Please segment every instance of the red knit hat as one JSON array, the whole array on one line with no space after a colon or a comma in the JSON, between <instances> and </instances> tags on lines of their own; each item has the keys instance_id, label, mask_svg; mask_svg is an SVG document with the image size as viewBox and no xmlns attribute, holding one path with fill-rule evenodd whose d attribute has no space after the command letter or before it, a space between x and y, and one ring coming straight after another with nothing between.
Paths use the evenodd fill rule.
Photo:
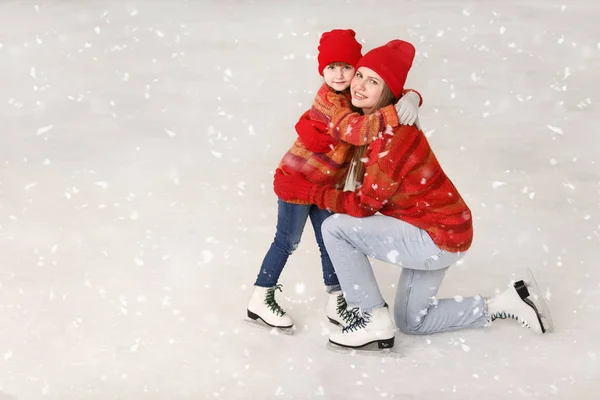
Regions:
<instances>
[{"instance_id":1,"label":"red knit hat","mask_svg":"<svg viewBox=\"0 0 600 400\"><path fill-rule=\"evenodd\" d=\"M354 67L362 56L361 51L362 46L355 38L356 32L350 29L344 30L340 29L336 29L322 34L318 48L318 64L319 74L323 75L324 68L331 63L340 62L346 63Z\"/></svg>"},{"instance_id":2,"label":"red knit hat","mask_svg":"<svg viewBox=\"0 0 600 400\"><path fill-rule=\"evenodd\" d=\"M356 65L356 69L362 66L369 68L376 72L382 78L393 93L396 99L400 97L415 55L415 49L413 45L407 42L400 40L393 40L384 45L373 49L365 54Z\"/></svg>"}]
</instances>

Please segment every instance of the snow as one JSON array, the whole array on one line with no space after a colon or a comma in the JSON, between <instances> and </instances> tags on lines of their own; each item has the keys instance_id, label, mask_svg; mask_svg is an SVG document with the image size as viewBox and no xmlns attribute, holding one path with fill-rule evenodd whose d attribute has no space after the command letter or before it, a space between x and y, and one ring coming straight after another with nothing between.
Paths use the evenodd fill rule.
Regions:
<instances>
[{"instance_id":1,"label":"snow","mask_svg":"<svg viewBox=\"0 0 600 400\"><path fill-rule=\"evenodd\" d=\"M600 274L598 267L600 240L600 137L597 130L600 54L600 12L592 1L574 0L564 5L533 0L472 2L425 0L417 2L379 1L139 1L5 1L0 4L0 359L0 399L242 399L349 399L596 398L600 385ZM475 243L463 261L449 270L439 297L491 296L532 268L553 313L557 331L541 337L505 320L482 330L466 330L426 336L397 335L397 345L405 358L391 360L335 354L324 349L328 335L336 328L327 322L319 255L311 226L282 274L283 291L276 295L298 325L295 336L278 335L242 323L255 275L275 233L276 198L271 189L273 170L296 136L293 127L298 117L308 108L321 82L316 67L318 37L325 30L350 27L356 31L366 50L398 37L415 43L418 53L407 83L425 96L419 119L441 163L471 207L475 220ZM399 267L376 261L375 269L384 297L392 305Z\"/></svg>"}]
</instances>

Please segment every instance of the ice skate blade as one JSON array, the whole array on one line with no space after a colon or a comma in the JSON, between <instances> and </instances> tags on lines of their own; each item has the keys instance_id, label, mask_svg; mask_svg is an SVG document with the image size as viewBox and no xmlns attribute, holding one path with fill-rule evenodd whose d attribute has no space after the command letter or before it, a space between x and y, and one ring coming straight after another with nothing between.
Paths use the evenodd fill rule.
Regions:
<instances>
[{"instance_id":1,"label":"ice skate blade","mask_svg":"<svg viewBox=\"0 0 600 400\"><path fill-rule=\"evenodd\" d=\"M326 342L326 348L330 351L340 354L355 356L367 356L385 358L402 358L405 356L393 347L391 348L379 349L376 343L372 343L368 345L364 346L360 348L353 348L345 347L334 344L330 342Z\"/></svg>"},{"instance_id":2,"label":"ice skate blade","mask_svg":"<svg viewBox=\"0 0 600 400\"><path fill-rule=\"evenodd\" d=\"M527 283L528 288L530 292L530 296L529 297L537 307L539 312L542 323L546 332L544 333L549 333L554 331L554 325L549 308L541 290L535 278L531 269L527 269L529 279Z\"/></svg>"},{"instance_id":3,"label":"ice skate blade","mask_svg":"<svg viewBox=\"0 0 600 400\"><path fill-rule=\"evenodd\" d=\"M244 322L249 325L269 331L270 334L275 335L283 334L289 336L293 335L296 329L295 325L288 328L275 327L268 325L261 320L244 319Z\"/></svg>"}]
</instances>

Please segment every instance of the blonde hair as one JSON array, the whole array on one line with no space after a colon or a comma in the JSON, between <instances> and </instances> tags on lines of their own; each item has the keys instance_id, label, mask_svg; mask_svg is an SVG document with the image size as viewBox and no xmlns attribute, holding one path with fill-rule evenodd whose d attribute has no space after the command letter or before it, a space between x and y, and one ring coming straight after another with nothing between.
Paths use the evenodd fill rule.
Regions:
<instances>
[{"instance_id":1,"label":"blonde hair","mask_svg":"<svg viewBox=\"0 0 600 400\"><path fill-rule=\"evenodd\" d=\"M346 191L354 191L360 182L362 183L365 171L365 163L364 159L368 145L364 145L362 146L358 146L354 149L354 153L346 179L344 189ZM375 112L380 109L389 105L395 104L397 101L392 91L387 84L383 81L383 89L379 100L372 109L371 113Z\"/></svg>"}]
</instances>

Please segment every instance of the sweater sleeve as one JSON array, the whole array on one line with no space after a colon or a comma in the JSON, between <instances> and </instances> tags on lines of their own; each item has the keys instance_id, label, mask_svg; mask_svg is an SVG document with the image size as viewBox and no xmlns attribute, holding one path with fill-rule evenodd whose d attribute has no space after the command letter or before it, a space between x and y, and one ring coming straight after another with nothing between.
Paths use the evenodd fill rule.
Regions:
<instances>
[{"instance_id":1,"label":"sweater sleeve","mask_svg":"<svg viewBox=\"0 0 600 400\"><path fill-rule=\"evenodd\" d=\"M379 162L367 165L362 186L354 191L345 191L339 190L330 185L317 185L312 189L309 201L322 209L326 209L338 213L343 213L357 217L363 217L372 215L379 211L395 193L399 187L399 183L390 177L386 172L382 170Z\"/></svg>"},{"instance_id":2,"label":"sweater sleeve","mask_svg":"<svg viewBox=\"0 0 600 400\"><path fill-rule=\"evenodd\" d=\"M399 125L398 115L393 105L387 106L367 115L363 115L353 111L347 98L343 95L330 90L324 92L320 91L315 100L313 107L320 111L330 122L328 134L341 141L357 146L365 145L370 143L386 130L388 125L392 127Z\"/></svg>"},{"instance_id":3,"label":"sweater sleeve","mask_svg":"<svg viewBox=\"0 0 600 400\"><path fill-rule=\"evenodd\" d=\"M338 190L334 187L330 185L324 186L317 186L313 189L309 201L320 208L329 210L338 213L344 213L356 217L364 217L373 215L377 212L386 204L388 199L396 192L399 185L395 182L385 173L379 167L377 163L367 167L362 186L353 192Z\"/></svg>"},{"instance_id":4,"label":"sweater sleeve","mask_svg":"<svg viewBox=\"0 0 600 400\"><path fill-rule=\"evenodd\" d=\"M310 203L317 205L319 208L328 210L337 213L342 213L357 217L363 217L370 216L376 213L380 207L372 207L368 205L368 198L363 200L359 189L353 192L339 190L331 185L316 185L316 188L311 192Z\"/></svg>"},{"instance_id":5,"label":"sweater sleeve","mask_svg":"<svg viewBox=\"0 0 600 400\"><path fill-rule=\"evenodd\" d=\"M383 149L380 153L371 155L376 159L367 164L362 186L353 192L337 190L332 186L315 185L311 191L309 201L320 208L357 217L363 217L372 215L379 211L398 190L406 174L415 160L408 162L408 158L415 158L410 147L418 133L417 129L411 126L403 126L394 132L394 136L377 139L386 141L385 146L377 146L378 143L371 144L370 148Z\"/></svg>"}]
</instances>

